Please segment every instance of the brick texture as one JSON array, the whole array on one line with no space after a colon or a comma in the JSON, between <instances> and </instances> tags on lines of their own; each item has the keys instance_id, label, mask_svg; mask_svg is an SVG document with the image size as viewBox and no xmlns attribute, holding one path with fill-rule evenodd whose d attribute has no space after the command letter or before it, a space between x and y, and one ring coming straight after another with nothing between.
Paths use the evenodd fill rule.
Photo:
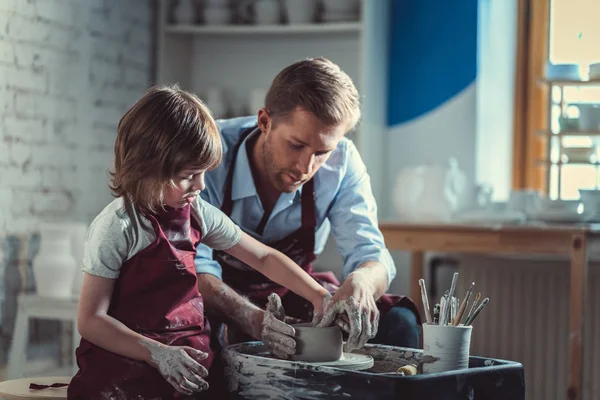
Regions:
<instances>
[{"instance_id":1,"label":"brick texture","mask_svg":"<svg viewBox=\"0 0 600 400\"><path fill-rule=\"evenodd\" d=\"M112 162L112 153L118 120L125 111L141 94L150 82L152 43L152 1L144 0L0 0L0 232L19 232L34 229L40 221L69 220L89 222L112 198L108 189L108 172Z\"/></svg>"}]
</instances>

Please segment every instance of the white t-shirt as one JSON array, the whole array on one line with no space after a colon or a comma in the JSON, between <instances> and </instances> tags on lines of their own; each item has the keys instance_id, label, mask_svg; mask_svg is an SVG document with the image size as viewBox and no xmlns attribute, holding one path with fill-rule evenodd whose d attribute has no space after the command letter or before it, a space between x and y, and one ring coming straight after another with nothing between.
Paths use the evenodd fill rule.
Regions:
<instances>
[{"instance_id":1,"label":"white t-shirt","mask_svg":"<svg viewBox=\"0 0 600 400\"><path fill-rule=\"evenodd\" d=\"M136 209L127 203L121 198L117 198L108 205L93 221L88 230L84 248L83 271L98 276L114 279L118 278L121 266L128 260L147 247L156 240L156 235L149 219L145 217ZM217 208L206 202L197 196L196 201L191 204L191 218L195 218L201 228L201 243L216 250L226 250L237 244L241 238L242 230Z\"/></svg>"}]
</instances>

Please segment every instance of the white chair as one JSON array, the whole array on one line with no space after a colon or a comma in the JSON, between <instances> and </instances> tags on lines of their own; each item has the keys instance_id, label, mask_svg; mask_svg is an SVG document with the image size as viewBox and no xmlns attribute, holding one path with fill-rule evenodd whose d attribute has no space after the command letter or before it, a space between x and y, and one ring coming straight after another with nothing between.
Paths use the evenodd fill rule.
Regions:
<instances>
[{"instance_id":1,"label":"white chair","mask_svg":"<svg viewBox=\"0 0 600 400\"><path fill-rule=\"evenodd\" d=\"M26 353L28 345L29 329L29 320L32 318L68 321L73 321L72 344L73 352L79 344L80 336L77 330L77 318L78 298L57 298L43 297L33 294L21 294L18 298L17 314L9 357L8 364L7 379L15 379L22 378L26 360ZM73 354L72 359L72 365L73 375L78 369L75 360L75 355Z\"/></svg>"}]
</instances>

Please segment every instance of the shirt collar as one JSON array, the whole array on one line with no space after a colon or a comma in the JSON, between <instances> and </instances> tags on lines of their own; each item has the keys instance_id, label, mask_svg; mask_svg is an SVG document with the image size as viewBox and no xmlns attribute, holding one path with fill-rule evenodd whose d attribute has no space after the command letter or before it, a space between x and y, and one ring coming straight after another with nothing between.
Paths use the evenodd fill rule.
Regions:
<instances>
[{"instance_id":1,"label":"shirt collar","mask_svg":"<svg viewBox=\"0 0 600 400\"><path fill-rule=\"evenodd\" d=\"M258 196L252 174L248 155L247 142L261 131L257 128L247 136L241 144L235 160L235 167L232 182L232 199L233 201L248 197ZM291 202L295 198L301 196L303 184L295 193L283 193L280 195L280 199L285 199L284 202Z\"/></svg>"},{"instance_id":2,"label":"shirt collar","mask_svg":"<svg viewBox=\"0 0 600 400\"><path fill-rule=\"evenodd\" d=\"M235 165L232 182L232 200L236 200L257 195L257 193L251 170L247 150L247 144L248 140L255 136L259 130L257 128L245 138L242 144L240 145L239 150L236 156Z\"/></svg>"}]
</instances>

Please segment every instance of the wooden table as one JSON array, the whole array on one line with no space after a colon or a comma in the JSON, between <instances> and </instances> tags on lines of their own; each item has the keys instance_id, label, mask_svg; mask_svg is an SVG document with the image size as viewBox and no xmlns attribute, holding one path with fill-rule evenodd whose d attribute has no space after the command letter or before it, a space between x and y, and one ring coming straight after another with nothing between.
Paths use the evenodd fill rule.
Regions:
<instances>
[{"instance_id":1,"label":"wooden table","mask_svg":"<svg viewBox=\"0 0 600 400\"><path fill-rule=\"evenodd\" d=\"M567 399L582 399L583 364L583 329L587 289L586 284L588 273L588 255L590 248L600 242L600 224L574 224L564 225L535 223L519 224L472 225L458 224L417 224L382 222L380 226L388 248L392 250L404 250L412 253L411 262L410 295L417 304L421 304L420 289L418 282L423 275L424 252L429 251L463 253L492 254L527 254L566 255L570 257L570 301L569 316L570 320L569 349L569 374Z\"/></svg>"}]
</instances>

